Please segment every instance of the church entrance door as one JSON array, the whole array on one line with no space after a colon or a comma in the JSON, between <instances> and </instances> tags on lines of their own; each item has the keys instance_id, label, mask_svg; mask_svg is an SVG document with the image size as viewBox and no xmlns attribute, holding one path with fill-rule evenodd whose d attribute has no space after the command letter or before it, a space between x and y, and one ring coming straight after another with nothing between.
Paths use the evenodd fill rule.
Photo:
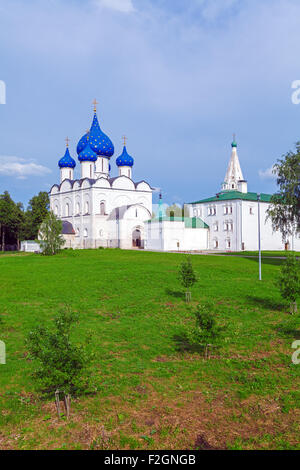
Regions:
<instances>
[{"instance_id":1,"label":"church entrance door","mask_svg":"<svg viewBox=\"0 0 300 470\"><path fill-rule=\"evenodd\" d=\"M141 233L140 229L136 229L133 231L132 238L132 246L136 248L141 248Z\"/></svg>"}]
</instances>

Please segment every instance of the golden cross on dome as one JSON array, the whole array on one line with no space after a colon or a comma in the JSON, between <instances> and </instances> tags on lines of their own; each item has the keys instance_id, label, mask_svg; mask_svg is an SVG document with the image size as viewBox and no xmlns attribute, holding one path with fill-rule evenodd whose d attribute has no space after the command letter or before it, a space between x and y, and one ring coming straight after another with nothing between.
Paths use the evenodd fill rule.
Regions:
<instances>
[{"instance_id":1,"label":"golden cross on dome","mask_svg":"<svg viewBox=\"0 0 300 470\"><path fill-rule=\"evenodd\" d=\"M67 136L65 140L66 141L66 145L68 148L70 140Z\"/></svg>"},{"instance_id":2,"label":"golden cross on dome","mask_svg":"<svg viewBox=\"0 0 300 470\"><path fill-rule=\"evenodd\" d=\"M126 141L127 139L125 135L121 138L123 138L123 143L125 147L126 145Z\"/></svg>"},{"instance_id":3,"label":"golden cross on dome","mask_svg":"<svg viewBox=\"0 0 300 470\"><path fill-rule=\"evenodd\" d=\"M94 112L98 111L97 110L97 104L99 104L95 98L93 102L94 108Z\"/></svg>"}]
</instances>

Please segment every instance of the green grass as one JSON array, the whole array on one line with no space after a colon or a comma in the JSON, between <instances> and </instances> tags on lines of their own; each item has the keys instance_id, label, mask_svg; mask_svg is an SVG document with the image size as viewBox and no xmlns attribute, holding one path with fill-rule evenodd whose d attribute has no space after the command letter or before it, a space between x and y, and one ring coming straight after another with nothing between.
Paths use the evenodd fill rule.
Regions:
<instances>
[{"instance_id":1,"label":"green grass","mask_svg":"<svg viewBox=\"0 0 300 470\"><path fill-rule=\"evenodd\" d=\"M283 250L281 251L261 251L262 257L286 257L288 253L293 253L297 256L300 256L300 252ZM237 252L227 252L221 253L222 255L235 256L233 255L246 256L259 256L259 252L257 251L241 251Z\"/></svg>"},{"instance_id":2,"label":"green grass","mask_svg":"<svg viewBox=\"0 0 300 470\"><path fill-rule=\"evenodd\" d=\"M0 260L0 339L6 342L8 364L0 366L0 448L29 449L90 449L130 448L193 449L200 434L215 448L277 448L299 448L299 386L300 366L291 363L291 342L300 338L299 317L291 318L278 293L275 283L281 259L263 259L263 282L258 281L257 259L207 256L193 256L192 260L199 279L192 293L192 304L187 306L177 279L178 266L185 255L104 249L100 250L65 251L54 257L23 254L2 256ZM28 359L24 341L30 330L39 324L49 324L57 311L67 305L80 313L80 323L74 334L74 341L82 341L89 331L93 332L91 347L96 354L93 366L98 390L94 395L82 397L72 403L72 415L69 421L57 419L53 402L40 399L30 375L34 365ZM192 310L197 303L213 299L219 323L227 326L222 348L214 352L210 360L205 361L201 354L180 348L187 326L193 323Z\"/></svg>"}]
</instances>

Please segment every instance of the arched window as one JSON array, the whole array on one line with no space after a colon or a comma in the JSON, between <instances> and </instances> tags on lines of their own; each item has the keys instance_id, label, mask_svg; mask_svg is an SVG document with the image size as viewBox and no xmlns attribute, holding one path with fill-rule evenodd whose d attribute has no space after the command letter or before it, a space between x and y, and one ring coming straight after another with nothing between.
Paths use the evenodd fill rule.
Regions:
<instances>
[{"instance_id":1,"label":"arched window","mask_svg":"<svg viewBox=\"0 0 300 470\"><path fill-rule=\"evenodd\" d=\"M214 248L217 249L219 245L218 243L218 239L214 239Z\"/></svg>"},{"instance_id":2,"label":"arched window","mask_svg":"<svg viewBox=\"0 0 300 470\"><path fill-rule=\"evenodd\" d=\"M105 203L106 202L102 201L100 203L100 215L105 215Z\"/></svg>"},{"instance_id":3,"label":"arched window","mask_svg":"<svg viewBox=\"0 0 300 470\"><path fill-rule=\"evenodd\" d=\"M90 202L86 201L85 206L85 213L88 214L89 212L89 203Z\"/></svg>"},{"instance_id":4,"label":"arched window","mask_svg":"<svg viewBox=\"0 0 300 470\"><path fill-rule=\"evenodd\" d=\"M130 179L130 169L128 169L128 176Z\"/></svg>"},{"instance_id":5,"label":"arched window","mask_svg":"<svg viewBox=\"0 0 300 470\"><path fill-rule=\"evenodd\" d=\"M76 215L79 214L80 214L80 205L78 201L76 204Z\"/></svg>"},{"instance_id":6,"label":"arched window","mask_svg":"<svg viewBox=\"0 0 300 470\"><path fill-rule=\"evenodd\" d=\"M87 237L88 235L88 230L85 228L83 233L84 237Z\"/></svg>"},{"instance_id":7,"label":"arched window","mask_svg":"<svg viewBox=\"0 0 300 470\"><path fill-rule=\"evenodd\" d=\"M70 214L70 208L69 203L66 203L65 210L65 215L67 218Z\"/></svg>"}]
</instances>

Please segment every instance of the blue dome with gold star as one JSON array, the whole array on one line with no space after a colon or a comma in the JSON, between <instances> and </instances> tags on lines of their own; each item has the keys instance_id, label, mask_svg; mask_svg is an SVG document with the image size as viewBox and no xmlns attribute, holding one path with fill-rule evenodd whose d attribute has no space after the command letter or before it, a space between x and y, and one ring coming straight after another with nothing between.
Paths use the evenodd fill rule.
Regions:
<instances>
[{"instance_id":1,"label":"blue dome with gold star","mask_svg":"<svg viewBox=\"0 0 300 470\"><path fill-rule=\"evenodd\" d=\"M81 162L85 161L89 161L93 162L97 161L97 155L92 149L90 145L90 141L88 140L86 145L84 149L80 152L78 156L78 160Z\"/></svg>"},{"instance_id":2,"label":"blue dome with gold star","mask_svg":"<svg viewBox=\"0 0 300 470\"><path fill-rule=\"evenodd\" d=\"M75 168L76 164L75 160L72 158L69 152L69 148L67 146L65 153L65 155L59 160L58 165L60 168L64 168L66 167L71 168Z\"/></svg>"},{"instance_id":3,"label":"blue dome with gold star","mask_svg":"<svg viewBox=\"0 0 300 470\"><path fill-rule=\"evenodd\" d=\"M89 142L92 150L99 156L103 156L109 159L113 155L114 151L114 146L112 142L108 136L104 134L100 127L97 116L96 112L94 112L94 116L92 124L89 135Z\"/></svg>"},{"instance_id":4,"label":"blue dome with gold star","mask_svg":"<svg viewBox=\"0 0 300 470\"><path fill-rule=\"evenodd\" d=\"M123 166L128 166L132 167L134 163L134 161L133 157L128 154L126 148L126 146L124 145L122 154L116 159L116 163L118 167Z\"/></svg>"},{"instance_id":5,"label":"blue dome with gold star","mask_svg":"<svg viewBox=\"0 0 300 470\"><path fill-rule=\"evenodd\" d=\"M88 141L88 133L86 133L79 141L77 145L77 154L79 155L86 146Z\"/></svg>"}]
</instances>

